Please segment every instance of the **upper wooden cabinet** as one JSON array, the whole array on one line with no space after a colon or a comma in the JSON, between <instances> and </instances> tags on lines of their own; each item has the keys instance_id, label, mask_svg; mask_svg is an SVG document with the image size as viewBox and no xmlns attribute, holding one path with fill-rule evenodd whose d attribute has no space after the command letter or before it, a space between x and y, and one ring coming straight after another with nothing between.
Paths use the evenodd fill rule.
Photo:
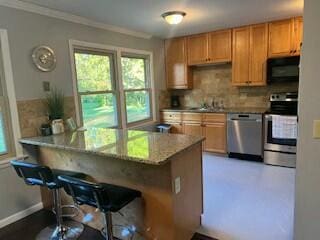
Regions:
<instances>
[{"instance_id":1,"label":"upper wooden cabinet","mask_svg":"<svg viewBox=\"0 0 320 240\"><path fill-rule=\"evenodd\" d=\"M230 29L231 30L226 30L213 32L209 33L208 41L208 54L209 62L215 63L224 62L231 62L232 58L232 30Z\"/></svg>"},{"instance_id":2,"label":"upper wooden cabinet","mask_svg":"<svg viewBox=\"0 0 320 240\"><path fill-rule=\"evenodd\" d=\"M232 85L237 86L262 86L266 85L266 62L267 58L294 56L300 55L303 35L303 17L296 17L294 18L232 29L222 30L166 40L166 65L167 87L170 89L191 89L193 84L191 66L211 64L227 62L232 62Z\"/></svg>"},{"instance_id":3,"label":"upper wooden cabinet","mask_svg":"<svg viewBox=\"0 0 320 240\"><path fill-rule=\"evenodd\" d=\"M192 88L192 76L191 71L188 67L187 62L187 42L186 38L176 38L170 39L165 41L165 49L166 71L167 89L188 89Z\"/></svg>"},{"instance_id":4,"label":"upper wooden cabinet","mask_svg":"<svg viewBox=\"0 0 320 240\"><path fill-rule=\"evenodd\" d=\"M259 25L254 25L250 27L250 41L249 64L249 86L262 86L267 84L266 80L267 76L267 67L266 62L267 64L268 50L268 24L257 24Z\"/></svg>"},{"instance_id":5,"label":"upper wooden cabinet","mask_svg":"<svg viewBox=\"0 0 320 240\"><path fill-rule=\"evenodd\" d=\"M209 33L190 36L188 38L188 65L196 65L216 63L226 62L230 62L232 56L231 52L232 42L232 30L225 30L221 31L217 31Z\"/></svg>"},{"instance_id":6,"label":"upper wooden cabinet","mask_svg":"<svg viewBox=\"0 0 320 240\"><path fill-rule=\"evenodd\" d=\"M301 17L296 17L294 20L294 25L295 39L296 37L295 42L296 46L295 49L297 52L293 54L298 55L302 54L301 53L301 49L303 41L303 18Z\"/></svg>"},{"instance_id":7,"label":"upper wooden cabinet","mask_svg":"<svg viewBox=\"0 0 320 240\"><path fill-rule=\"evenodd\" d=\"M203 64L208 62L208 34L197 34L199 35L194 35L187 37L188 55L188 64L191 65Z\"/></svg>"},{"instance_id":8,"label":"upper wooden cabinet","mask_svg":"<svg viewBox=\"0 0 320 240\"><path fill-rule=\"evenodd\" d=\"M233 53L232 76L232 85L237 86L261 86L266 85L266 65L268 50L268 24L259 24L246 27L237 28L233 30Z\"/></svg>"},{"instance_id":9,"label":"upper wooden cabinet","mask_svg":"<svg viewBox=\"0 0 320 240\"><path fill-rule=\"evenodd\" d=\"M269 50L268 57L282 57L300 55L300 51L302 42L303 26L303 21L302 17L295 17L297 18L288 19L269 23Z\"/></svg>"},{"instance_id":10,"label":"upper wooden cabinet","mask_svg":"<svg viewBox=\"0 0 320 240\"><path fill-rule=\"evenodd\" d=\"M232 77L232 85L237 86L241 86L248 85L249 81L249 61L250 39L250 27L243 27L241 28L237 28L233 30L233 50Z\"/></svg>"}]
</instances>

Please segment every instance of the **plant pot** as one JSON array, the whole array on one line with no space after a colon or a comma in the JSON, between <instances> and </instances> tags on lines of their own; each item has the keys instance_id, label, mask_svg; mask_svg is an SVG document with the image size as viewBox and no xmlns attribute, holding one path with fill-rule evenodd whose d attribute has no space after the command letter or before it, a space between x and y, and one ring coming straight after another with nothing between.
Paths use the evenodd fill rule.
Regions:
<instances>
[{"instance_id":1,"label":"plant pot","mask_svg":"<svg viewBox=\"0 0 320 240\"><path fill-rule=\"evenodd\" d=\"M64 124L62 119L56 119L54 120L53 120L51 124L52 132L54 134L59 134L64 132Z\"/></svg>"}]
</instances>

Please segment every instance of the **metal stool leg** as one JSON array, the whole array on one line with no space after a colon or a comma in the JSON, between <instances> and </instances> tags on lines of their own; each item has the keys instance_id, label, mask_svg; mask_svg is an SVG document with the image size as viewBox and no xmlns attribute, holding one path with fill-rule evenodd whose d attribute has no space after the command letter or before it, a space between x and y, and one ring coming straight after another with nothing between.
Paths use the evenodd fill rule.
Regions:
<instances>
[{"instance_id":1,"label":"metal stool leg","mask_svg":"<svg viewBox=\"0 0 320 240\"><path fill-rule=\"evenodd\" d=\"M68 221L64 223L63 224L62 215L61 200L60 193L59 189L53 189L54 206L56 214L56 225L50 226L41 231L36 238L36 240L74 240L78 238L81 234L82 233L84 228L82 224L74 221Z\"/></svg>"},{"instance_id":2,"label":"metal stool leg","mask_svg":"<svg viewBox=\"0 0 320 240\"><path fill-rule=\"evenodd\" d=\"M112 216L111 212L106 212L108 213L104 213L104 216L105 226L103 230L103 235L106 239L107 240L115 240L117 239L113 237L113 229L112 220Z\"/></svg>"}]
</instances>

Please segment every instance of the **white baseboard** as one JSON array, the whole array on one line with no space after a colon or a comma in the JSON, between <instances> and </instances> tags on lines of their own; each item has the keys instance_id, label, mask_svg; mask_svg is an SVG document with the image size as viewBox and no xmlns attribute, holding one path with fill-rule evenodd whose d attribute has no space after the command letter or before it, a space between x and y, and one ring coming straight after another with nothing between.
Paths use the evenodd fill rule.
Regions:
<instances>
[{"instance_id":1,"label":"white baseboard","mask_svg":"<svg viewBox=\"0 0 320 240\"><path fill-rule=\"evenodd\" d=\"M27 217L27 216L32 214L42 209L43 209L43 203L41 202L39 203L34 205L29 208L14 214L8 217L1 220L0 221L0 229L23 218Z\"/></svg>"}]
</instances>

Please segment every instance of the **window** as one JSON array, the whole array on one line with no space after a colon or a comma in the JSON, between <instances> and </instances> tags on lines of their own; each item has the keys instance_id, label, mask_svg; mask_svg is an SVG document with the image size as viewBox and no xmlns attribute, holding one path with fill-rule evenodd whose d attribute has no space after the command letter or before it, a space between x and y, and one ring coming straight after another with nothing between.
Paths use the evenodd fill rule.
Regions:
<instances>
[{"instance_id":1,"label":"window","mask_svg":"<svg viewBox=\"0 0 320 240\"><path fill-rule=\"evenodd\" d=\"M0 51L0 159L3 159L12 156L14 152L13 144L12 139L12 134L10 130L11 128L11 124L8 103L5 88L4 74L3 69L2 59L1 48Z\"/></svg>"},{"instance_id":2,"label":"window","mask_svg":"<svg viewBox=\"0 0 320 240\"><path fill-rule=\"evenodd\" d=\"M149 66L149 61L147 57L139 57L127 55L123 55L121 59L122 79L123 86L125 99L126 113L126 121L128 124L140 121L147 120L151 120L151 95Z\"/></svg>"},{"instance_id":3,"label":"window","mask_svg":"<svg viewBox=\"0 0 320 240\"><path fill-rule=\"evenodd\" d=\"M153 120L153 112L152 105L154 96L151 81L151 64L152 56L149 52L115 48L117 47L107 47L95 44L83 43L77 41L73 46L73 58L75 67L74 72L74 85L76 93L78 121L87 128L98 127L116 127L121 128L132 127Z\"/></svg>"},{"instance_id":4,"label":"window","mask_svg":"<svg viewBox=\"0 0 320 240\"><path fill-rule=\"evenodd\" d=\"M114 54L111 53L97 52L86 50L76 50L74 55L75 59L77 83L78 94L78 98L82 120L82 124L86 127L114 127L118 126L117 115L117 106L115 86L114 80L115 76L114 61Z\"/></svg>"}]
</instances>

